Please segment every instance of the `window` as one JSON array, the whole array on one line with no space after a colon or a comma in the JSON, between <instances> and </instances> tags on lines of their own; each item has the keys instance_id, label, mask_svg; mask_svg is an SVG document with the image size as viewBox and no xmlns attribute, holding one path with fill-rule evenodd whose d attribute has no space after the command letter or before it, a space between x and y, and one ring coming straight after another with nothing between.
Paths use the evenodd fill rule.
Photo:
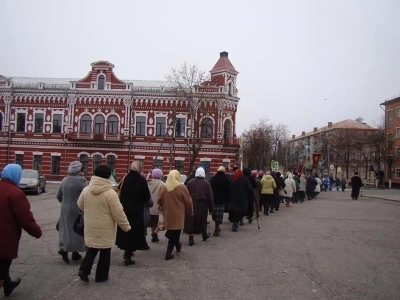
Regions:
<instances>
[{"instance_id":1,"label":"window","mask_svg":"<svg viewBox=\"0 0 400 300\"><path fill-rule=\"evenodd\" d=\"M43 128L44 114L42 113L35 113L34 126L34 132L43 132Z\"/></svg>"},{"instance_id":2,"label":"window","mask_svg":"<svg viewBox=\"0 0 400 300\"><path fill-rule=\"evenodd\" d=\"M52 156L51 165L51 174L54 175L59 175L60 173L60 156Z\"/></svg>"},{"instance_id":3,"label":"window","mask_svg":"<svg viewBox=\"0 0 400 300\"><path fill-rule=\"evenodd\" d=\"M396 179L400 179L400 168L396 168L395 171L395 175Z\"/></svg>"},{"instance_id":4,"label":"window","mask_svg":"<svg viewBox=\"0 0 400 300\"><path fill-rule=\"evenodd\" d=\"M107 126L107 130L108 134L114 134L114 135L118 134L118 118L115 116L110 116L108 119Z\"/></svg>"},{"instance_id":5,"label":"window","mask_svg":"<svg viewBox=\"0 0 400 300\"><path fill-rule=\"evenodd\" d=\"M397 128L396 129L396 138L400 138L400 127L399 127Z\"/></svg>"},{"instance_id":6,"label":"window","mask_svg":"<svg viewBox=\"0 0 400 300\"><path fill-rule=\"evenodd\" d=\"M231 96L232 96L232 90L233 92L232 83L231 81L228 86L228 95Z\"/></svg>"},{"instance_id":7,"label":"window","mask_svg":"<svg viewBox=\"0 0 400 300\"><path fill-rule=\"evenodd\" d=\"M175 168L178 172L179 171L180 174L184 174L184 161L182 160L175 160Z\"/></svg>"},{"instance_id":8,"label":"window","mask_svg":"<svg viewBox=\"0 0 400 300\"><path fill-rule=\"evenodd\" d=\"M17 118L16 131L19 132L25 132L26 115L25 113L17 113Z\"/></svg>"},{"instance_id":9,"label":"window","mask_svg":"<svg viewBox=\"0 0 400 300\"><path fill-rule=\"evenodd\" d=\"M98 89L103 90L104 90L105 86L105 77L104 75L100 75L98 78Z\"/></svg>"},{"instance_id":10,"label":"window","mask_svg":"<svg viewBox=\"0 0 400 300\"><path fill-rule=\"evenodd\" d=\"M87 154L81 154L79 157L79 161L80 161L84 170L84 175L87 175L88 170L88 166L89 158Z\"/></svg>"},{"instance_id":11,"label":"window","mask_svg":"<svg viewBox=\"0 0 400 300\"><path fill-rule=\"evenodd\" d=\"M393 125L393 110L388 110L387 113L387 127L389 127Z\"/></svg>"},{"instance_id":12,"label":"window","mask_svg":"<svg viewBox=\"0 0 400 300\"><path fill-rule=\"evenodd\" d=\"M19 164L23 170L23 165L24 155L22 154L16 154L15 157L15 164Z\"/></svg>"},{"instance_id":13,"label":"window","mask_svg":"<svg viewBox=\"0 0 400 300\"><path fill-rule=\"evenodd\" d=\"M105 122L104 116L100 115L98 115L95 117L94 124L95 128L94 129L94 133L97 134L104 134L104 120Z\"/></svg>"},{"instance_id":14,"label":"window","mask_svg":"<svg viewBox=\"0 0 400 300\"><path fill-rule=\"evenodd\" d=\"M39 174L41 174L42 168L42 156L40 155L34 155L33 158L33 169L38 171Z\"/></svg>"},{"instance_id":15,"label":"window","mask_svg":"<svg viewBox=\"0 0 400 300\"><path fill-rule=\"evenodd\" d=\"M166 117L156 117L156 136L164 136L166 133Z\"/></svg>"},{"instance_id":16,"label":"window","mask_svg":"<svg viewBox=\"0 0 400 300\"><path fill-rule=\"evenodd\" d=\"M228 168L229 166L229 162L223 162L223 166L224 168Z\"/></svg>"},{"instance_id":17,"label":"window","mask_svg":"<svg viewBox=\"0 0 400 300\"><path fill-rule=\"evenodd\" d=\"M397 107L396 110L396 117L399 118L400 118L400 107Z\"/></svg>"},{"instance_id":18,"label":"window","mask_svg":"<svg viewBox=\"0 0 400 300\"><path fill-rule=\"evenodd\" d=\"M400 148L396 148L396 157L399 158L400 158Z\"/></svg>"},{"instance_id":19,"label":"window","mask_svg":"<svg viewBox=\"0 0 400 300\"><path fill-rule=\"evenodd\" d=\"M153 166L153 169L161 169L162 171L163 160L159 159L155 159Z\"/></svg>"},{"instance_id":20,"label":"window","mask_svg":"<svg viewBox=\"0 0 400 300\"><path fill-rule=\"evenodd\" d=\"M53 117L53 133L61 133L62 131L62 114L54 114Z\"/></svg>"},{"instance_id":21,"label":"window","mask_svg":"<svg viewBox=\"0 0 400 300\"><path fill-rule=\"evenodd\" d=\"M145 136L145 132L146 118L145 116L137 116L136 119L136 135L139 136Z\"/></svg>"},{"instance_id":22,"label":"window","mask_svg":"<svg viewBox=\"0 0 400 300\"><path fill-rule=\"evenodd\" d=\"M108 155L107 158L107 166L112 170L116 169L115 168L116 159L114 155Z\"/></svg>"},{"instance_id":23,"label":"window","mask_svg":"<svg viewBox=\"0 0 400 300\"><path fill-rule=\"evenodd\" d=\"M81 123L81 133L83 133L90 134L91 132L92 124L92 120L90 115L86 114L82 116Z\"/></svg>"},{"instance_id":24,"label":"window","mask_svg":"<svg viewBox=\"0 0 400 300\"><path fill-rule=\"evenodd\" d=\"M224 138L231 138L231 124L230 120L226 120L224 123Z\"/></svg>"},{"instance_id":25,"label":"window","mask_svg":"<svg viewBox=\"0 0 400 300\"><path fill-rule=\"evenodd\" d=\"M201 161L201 165L204 169L205 170L205 174L210 174L210 161Z\"/></svg>"},{"instance_id":26,"label":"window","mask_svg":"<svg viewBox=\"0 0 400 300\"><path fill-rule=\"evenodd\" d=\"M3 116L0 112L0 131L4 130L3 129Z\"/></svg>"},{"instance_id":27,"label":"window","mask_svg":"<svg viewBox=\"0 0 400 300\"><path fill-rule=\"evenodd\" d=\"M176 118L175 131L175 136L178 137L185 137L185 123L186 119L184 118Z\"/></svg>"},{"instance_id":28,"label":"window","mask_svg":"<svg viewBox=\"0 0 400 300\"><path fill-rule=\"evenodd\" d=\"M213 124L211 119L210 118L206 118L202 120L201 129L201 137L206 138L211 138L212 136L212 130Z\"/></svg>"},{"instance_id":29,"label":"window","mask_svg":"<svg viewBox=\"0 0 400 300\"><path fill-rule=\"evenodd\" d=\"M93 158L93 175L95 170L95 169L101 165L102 161L102 156L97 154L98 155L94 155Z\"/></svg>"}]
</instances>

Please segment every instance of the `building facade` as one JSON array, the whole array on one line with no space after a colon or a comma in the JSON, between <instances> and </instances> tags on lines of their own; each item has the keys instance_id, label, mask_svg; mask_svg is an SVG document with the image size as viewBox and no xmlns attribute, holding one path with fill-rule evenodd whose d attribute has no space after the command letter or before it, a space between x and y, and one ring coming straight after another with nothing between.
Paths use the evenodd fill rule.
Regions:
<instances>
[{"instance_id":1,"label":"building facade","mask_svg":"<svg viewBox=\"0 0 400 300\"><path fill-rule=\"evenodd\" d=\"M72 161L80 160L86 168L87 176L91 176L98 165L105 164L116 170L118 179L126 173L132 161L137 160L143 162L145 174L153 168L161 168L165 174L174 167L186 175L189 171L189 162L193 154L190 150L193 143L191 131L195 127L200 131L198 145L202 144L194 165L203 165L208 173L214 173L220 164L231 168L235 165L238 148L235 131L236 114L238 102L236 83L238 73L229 60L227 52L222 52L219 59L210 73L211 80L191 88L191 100L176 92L175 84L165 81L119 80L114 71L114 65L106 61L92 62L90 72L81 79L8 77L0 76L0 169L8 163L17 163L26 169L36 169L49 179L60 179L66 175L67 168ZM195 110L191 110L194 101ZM199 125L195 126L196 119Z\"/></svg>"},{"instance_id":2,"label":"building facade","mask_svg":"<svg viewBox=\"0 0 400 300\"><path fill-rule=\"evenodd\" d=\"M400 96L396 97L388 100L381 104L385 106L385 126L387 154L386 164L387 170L385 178L388 183L390 179L393 187L400 187Z\"/></svg>"},{"instance_id":3,"label":"building facade","mask_svg":"<svg viewBox=\"0 0 400 300\"><path fill-rule=\"evenodd\" d=\"M374 162L371 154L373 151L371 146L363 146L357 145L356 140L363 141L368 140L368 135L376 133L377 129L370 126L364 123L353 120L346 120L335 123L328 122L328 125L320 128L314 127L313 131L309 132L303 131L300 136L292 135L291 139L286 142L286 168L290 170L296 170L301 173L308 173L318 174L323 176L328 175L351 178L356 170L365 181L373 183L376 177L375 171L376 167L372 169Z\"/></svg>"}]
</instances>

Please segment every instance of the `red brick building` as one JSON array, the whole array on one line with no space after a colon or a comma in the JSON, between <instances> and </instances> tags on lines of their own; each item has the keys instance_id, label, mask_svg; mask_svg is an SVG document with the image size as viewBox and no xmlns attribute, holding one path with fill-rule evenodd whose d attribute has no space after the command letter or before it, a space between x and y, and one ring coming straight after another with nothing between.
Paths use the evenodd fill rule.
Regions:
<instances>
[{"instance_id":1,"label":"red brick building","mask_svg":"<svg viewBox=\"0 0 400 300\"><path fill-rule=\"evenodd\" d=\"M400 96L388 100L381 104L385 106L385 127L387 142L387 152L388 156L387 161L388 164L386 168L386 182L390 179L392 180L392 187L400 187Z\"/></svg>"},{"instance_id":2,"label":"red brick building","mask_svg":"<svg viewBox=\"0 0 400 300\"><path fill-rule=\"evenodd\" d=\"M166 173L172 168L177 168L180 172L189 173L189 167L192 117L190 113L188 101L175 93L172 84L166 81L120 80L114 72L114 65L106 61L92 62L90 72L81 79L53 78L0 77L0 170L8 163L19 163L26 169L37 169L49 179L62 179L71 161L80 160L86 167L88 176L92 175L95 167L101 164L106 164L117 171L118 177L125 173L133 160L143 161L146 174L154 167L160 168ZM231 167L235 166L238 147L235 131L235 118L239 100L236 87L237 72L229 60L227 52L222 52L218 61L210 72L211 80L193 89L192 94L203 93L196 112L200 125L202 147L195 164L205 166L208 173L214 173L220 164Z\"/></svg>"}]
</instances>

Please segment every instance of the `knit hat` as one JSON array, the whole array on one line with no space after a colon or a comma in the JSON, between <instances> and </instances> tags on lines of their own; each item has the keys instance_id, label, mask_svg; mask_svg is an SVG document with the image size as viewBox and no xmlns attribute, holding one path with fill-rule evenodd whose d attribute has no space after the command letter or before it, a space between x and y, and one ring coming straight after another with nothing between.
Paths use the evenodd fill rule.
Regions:
<instances>
[{"instance_id":1,"label":"knit hat","mask_svg":"<svg viewBox=\"0 0 400 300\"><path fill-rule=\"evenodd\" d=\"M158 169L153 169L152 172L152 178L155 179L161 179L163 175L163 174L162 170Z\"/></svg>"},{"instance_id":2,"label":"knit hat","mask_svg":"<svg viewBox=\"0 0 400 300\"><path fill-rule=\"evenodd\" d=\"M78 161L75 161L71 163L68 169L68 173L72 174L76 174L80 172L81 172L82 164L82 163Z\"/></svg>"},{"instance_id":3,"label":"knit hat","mask_svg":"<svg viewBox=\"0 0 400 300\"><path fill-rule=\"evenodd\" d=\"M257 170L253 170L252 169L251 174L253 177L257 177L258 173L258 171Z\"/></svg>"},{"instance_id":4,"label":"knit hat","mask_svg":"<svg viewBox=\"0 0 400 300\"><path fill-rule=\"evenodd\" d=\"M259 171L258 176L260 177L264 176L264 172L263 171Z\"/></svg>"}]
</instances>

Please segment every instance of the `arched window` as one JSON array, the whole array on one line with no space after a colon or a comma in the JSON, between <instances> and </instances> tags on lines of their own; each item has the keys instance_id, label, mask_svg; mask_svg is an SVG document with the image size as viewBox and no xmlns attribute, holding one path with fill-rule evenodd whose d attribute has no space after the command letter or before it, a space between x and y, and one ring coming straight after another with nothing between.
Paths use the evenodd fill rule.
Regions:
<instances>
[{"instance_id":1,"label":"arched window","mask_svg":"<svg viewBox=\"0 0 400 300\"><path fill-rule=\"evenodd\" d=\"M206 138L210 138L212 137L213 127L213 123L211 119L210 118L206 118L202 120L201 129L201 137Z\"/></svg>"},{"instance_id":2,"label":"arched window","mask_svg":"<svg viewBox=\"0 0 400 300\"><path fill-rule=\"evenodd\" d=\"M105 86L105 77L104 75L100 75L98 78L98 89L103 90L104 90Z\"/></svg>"},{"instance_id":3,"label":"arched window","mask_svg":"<svg viewBox=\"0 0 400 300\"><path fill-rule=\"evenodd\" d=\"M84 174L87 175L88 170L88 166L89 158L87 154L82 154L79 156L79 160L82 164L82 168L84 169Z\"/></svg>"},{"instance_id":4,"label":"arched window","mask_svg":"<svg viewBox=\"0 0 400 300\"><path fill-rule=\"evenodd\" d=\"M113 171L115 169L116 159L114 155L108 155L107 158L107 166Z\"/></svg>"},{"instance_id":5,"label":"arched window","mask_svg":"<svg viewBox=\"0 0 400 300\"><path fill-rule=\"evenodd\" d=\"M224 138L231 138L231 121L229 120L225 120L224 125Z\"/></svg>"},{"instance_id":6,"label":"arched window","mask_svg":"<svg viewBox=\"0 0 400 300\"><path fill-rule=\"evenodd\" d=\"M228 95L231 96L233 95L233 86L231 81L228 86Z\"/></svg>"},{"instance_id":7,"label":"arched window","mask_svg":"<svg viewBox=\"0 0 400 300\"><path fill-rule=\"evenodd\" d=\"M118 119L117 117L113 115L108 118L107 127L107 132L108 134L112 134L116 135L118 132Z\"/></svg>"},{"instance_id":8,"label":"arched window","mask_svg":"<svg viewBox=\"0 0 400 300\"><path fill-rule=\"evenodd\" d=\"M82 116L81 121L81 133L85 133L89 134L91 133L92 125L92 119L90 115L86 114Z\"/></svg>"},{"instance_id":9,"label":"arched window","mask_svg":"<svg viewBox=\"0 0 400 300\"><path fill-rule=\"evenodd\" d=\"M4 130L3 129L3 116L0 112L0 131Z\"/></svg>"},{"instance_id":10,"label":"arched window","mask_svg":"<svg viewBox=\"0 0 400 300\"><path fill-rule=\"evenodd\" d=\"M93 175L94 173L96 169L96 168L100 166L102 162L102 156L98 154L97 154L93 156Z\"/></svg>"},{"instance_id":11,"label":"arched window","mask_svg":"<svg viewBox=\"0 0 400 300\"><path fill-rule=\"evenodd\" d=\"M103 115L98 115L95 117L94 124L94 133L97 134L104 134L104 126L105 120Z\"/></svg>"}]
</instances>

